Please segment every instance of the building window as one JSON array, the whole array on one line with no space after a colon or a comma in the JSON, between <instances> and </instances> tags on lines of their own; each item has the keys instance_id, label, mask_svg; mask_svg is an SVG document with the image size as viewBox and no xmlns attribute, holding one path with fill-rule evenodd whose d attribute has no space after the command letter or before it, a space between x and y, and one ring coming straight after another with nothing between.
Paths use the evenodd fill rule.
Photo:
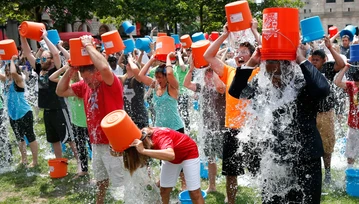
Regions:
<instances>
[{"instance_id":1,"label":"building window","mask_svg":"<svg viewBox=\"0 0 359 204\"><path fill-rule=\"evenodd\" d=\"M348 12L350 12L350 8L348 8Z\"/></svg>"},{"instance_id":2,"label":"building window","mask_svg":"<svg viewBox=\"0 0 359 204\"><path fill-rule=\"evenodd\" d=\"M306 9L304 9L304 13L306 13Z\"/></svg>"},{"instance_id":3,"label":"building window","mask_svg":"<svg viewBox=\"0 0 359 204\"><path fill-rule=\"evenodd\" d=\"M354 2L354 0L344 0L344 2Z\"/></svg>"},{"instance_id":4,"label":"building window","mask_svg":"<svg viewBox=\"0 0 359 204\"><path fill-rule=\"evenodd\" d=\"M333 0L326 0L326 3L335 3L337 1Z\"/></svg>"},{"instance_id":5,"label":"building window","mask_svg":"<svg viewBox=\"0 0 359 204\"><path fill-rule=\"evenodd\" d=\"M311 13L311 9L309 9L309 13Z\"/></svg>"},{"instance_id":6,"label":"building window","mask_svg":"<svg viewBox=\"0 0 359 204\"><path fill-rule=\"evenodd\" d=\"M330 7L330 12L332 12L332 9Z\"/></svg>"}]
</instances>

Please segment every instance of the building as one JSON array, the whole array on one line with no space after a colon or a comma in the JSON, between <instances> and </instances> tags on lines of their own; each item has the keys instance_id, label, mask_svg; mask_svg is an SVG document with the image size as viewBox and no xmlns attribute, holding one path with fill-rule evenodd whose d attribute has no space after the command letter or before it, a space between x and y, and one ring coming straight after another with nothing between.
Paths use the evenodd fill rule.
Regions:
<instances>
[{"instance_id":1,"label":"building","mask_svg":"<svg viewBox=\"0 0 359 204\"><path fill-rule=\"evenodd\" d=\"M332 26L336 26L340 31L348 25L359 26L359 0L301 0L305 4L303 8L300 9L300 20L310 17L315 16L319 16L321 20L324 29L328 34L328 28Z\"/></svg>"}]
</instances>

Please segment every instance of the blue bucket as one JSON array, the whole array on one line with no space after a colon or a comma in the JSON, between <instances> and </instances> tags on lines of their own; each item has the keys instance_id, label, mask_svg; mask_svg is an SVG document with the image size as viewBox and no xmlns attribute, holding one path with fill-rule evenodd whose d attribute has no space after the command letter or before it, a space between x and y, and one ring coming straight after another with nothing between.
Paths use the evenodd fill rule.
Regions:
<instances>
[{"instance_id":1,"label":"blue bucket","mask_svg":"<svg viewBox=\"0 0 359 204\"><path fill-rule=\"evenodd\" d=\"M48 33L48 39L55 45L57 45L59 43L60 39L60 37L57 30L49 30L47 31Z\"/></svg>"},{"instance_id":2,"label":"blue bucket","mask_svg":"<svg viewBox=\"0 0 359 204\"><path fill-rule=\"evenodd\" d=\"M123 42L126 47L124 51L124 54L126 54L130 53L134 51L135 45L134 41L131 39L126 39L128 40L124 40Z\"/></svg>"},{"instance_id":3,"label":"blue bucket","mask_svg":"<svg viewBox=\"0 0 359 204\"><path fill-rule=\"evenodd\" d=\"M146 35L145 38L149 38L152 43L152 40L150 36L148 35Z\"/></svg>"},{"instance_id":4,"label":"blue bucket","mask_svg":"<svg viewBox=\"0 0 359 204\"><path fill-rule=\"evenodd\" d=\"M128 21L124 21L122 24L123 27L126 34L130 34L131 33L135 30L135 26L134 26Z\"/></svg>"},{"instance_id":5,"label":"blue bucket","mask_svg":"<svg viewBox=\"0 0 359 204\"><path fill-rule=\"evenodd\" d=\"M201 161L200 164L200 174L201 178L206 179L208 179L208 162L205 162Z\"/></svg>"},{"instance_id":6,"label":"blue bucket","mask_svg":"<svg viewBox=\"0 0 359 204\"><path fill-rule=\"evenodd\" d=\"M203 33L201 32L197 32L196 34L195 32L192 36L192 42L194 43L201 40L206 40L206 39Z\"/></svg>"},{"instance_id":7,"label":"blue bucket","mask_svg":"<svg viewBox=\"0 0 359 204\"><path fill-rule=\"evenodd\" d=\"M346 173L346 191L348 195L356 197L359 197L359 169L348 169L344 172Z\"/></svg>"},{"instance_id":8,"label":"blue bucket","mask_svg":"<svg viewBox=\"0 0 359 204\"><path fill-rule=\"evenodd\" d=\"M187 190L183 191L179 194L179 197L178 197L181 203L182 204L192 204L191 197L190 199L189 191ZM205 191L201 190L201 193L204 199L207 197L207 193Z\"/></svg>"},{"instance_id":9,"label":"blue bucket","mask_svg":"<svg viewBox=\"0 0 359 204\"><path fill-rule=\"evenodd\" d=\"M340 33L340 37L345 36L343 35L348 35L350 39L350 41L353 41L353 38L356 32L356 26L350 25L346 26Z\"/></svg>"},{"instance_id":10,"label":"blue bucket","mask_svg":"<svg viewBox=\"0 0 359 204\"><path fill-rule=\"evenodd\" d=\"M175 44L177 44L175 45L180 44L180 40L179 35L174 34L170 36L173 38L174 38Z\"/></svg>"},{"instance_id":11,"label":"blue bucket","mask_svg":"<svg viewBox=\"0 0 359 204\"><path fill-rule=\"evenodd\" d=\"M359 61L359 44L353 44L355 45L351 45L350 48L350 62L355 62Z\"/></svg>"},{"instance_id":12,"label":"blue bucket","mask_svg":"<svg viewBox=\"0 0 359 204\"><path fill-rule=\"evenodd\" d=\"M136 40L135 44L136 48L142 51L148 51L150 49L150 45L151 41L150 38L146 38L146 37L144 38L140 38L136 39Z\"/></svg>"},{"instance_id":13,"label":"blue bucket","mask_svg":"<svg viewBox=\"0 0 359 204\"><path fill-rule=\"evenodd\" d=\"M324 37L325 33L320 19L319 16L315 16L313 17L307 18L300 21L300 25L303 38L302 43L305 43L321 39Z\"/></svg>"}]
</instances>

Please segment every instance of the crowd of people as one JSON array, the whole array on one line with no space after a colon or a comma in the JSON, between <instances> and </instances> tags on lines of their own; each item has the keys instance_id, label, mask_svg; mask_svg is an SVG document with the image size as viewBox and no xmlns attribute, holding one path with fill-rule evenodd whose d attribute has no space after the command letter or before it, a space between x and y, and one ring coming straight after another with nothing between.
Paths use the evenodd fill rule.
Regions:
<instances>
[{"instance_id":1,"label":"crowd of people","mask_svg":"<svg viewBox=\"0 0 359 204\"><path fill-rule=\"evenodd\" d=\"M354 65L348 64L350 44L358 43L356 37L353 43L348 36L324 36L322 41L302 44L296 50L296 60L261 60L261 37L258 31L258 22L253 18L251 30L252 42L245 36L240 36L234 44L228 43L231 33L225 25L219 37L213 41L203 56L210 66L202 69L195 69L190 48L180 48L168 54L165 61L159 61L156 57L155 43L151 43L150 53L138 50L128 54L121 52L108 55L100 44L94 45L93 36L81 36L81 44L92 59L93 65L74 67L68 62L71 50L64 48L62 42L55 45L48 39L46 29L42 30L42 38L46 45L35 52L31 49L26 38L21 37L21 48L19 56L13 56L9 62L2 61L2 73L0 79L3 83L2 95L4 99L0 104L0 111L7 110L4 114L8 117L20 151L21 165L38 166L39 147L33 126L38 117L38 110L42 109L47 142L51 143L56 158L63 158L62 144L69 144L77 161L77 173L75 179L87 175L90 170L97 183L97 203L104 203L107 190L110 184L125 185L125 170L132 175L137 169L149 166L149 158L161 159L161 172L158 181L162 203L169 203L171 191L180 176L182 190L188 190L193 203L205 203L201 194L200 157L208 160L208 193L217 191L216 184L218 158L222 161L222 174L226 179L226 203L235 204L238 188L238 176L245 174L247 170L253 176L261 175L262 203L320 203L322 184L321 158L325 168L324 184L331 184L331 159L337 135L334 128L336 120L348 114L348 131L345 155L348 160L348 168L352 168L359 153L358 144L359 114L358 110L359 72ZM142 139L136 139L125 152L114 152L100 125L102 119L109 113L119 109L124 109L142 132ZM191 104L193 100L199 101L200 117L196 137L190 138ZM277 176L266 172L274 166L284 167L285 174ZM28 165L26 152L27 142L30 147L33 161ZM92 168L89 167L88 142L93 152ZM100 34L109 31L108 26L101 26Z\"/></svg>"}]
</instances>

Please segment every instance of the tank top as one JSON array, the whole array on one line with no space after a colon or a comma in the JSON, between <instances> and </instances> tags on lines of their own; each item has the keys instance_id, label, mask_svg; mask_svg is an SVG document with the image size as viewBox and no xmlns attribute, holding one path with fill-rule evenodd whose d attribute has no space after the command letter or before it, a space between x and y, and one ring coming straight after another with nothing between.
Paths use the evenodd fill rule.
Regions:
<instances>
[{"instance_id":1,"label":"tank top","mask_svg":"<svg viewBox=\"0 0 359 204\"><path fill-rule=\"evenodd\" d=\"M24 91L26 89L18 87L15 82L12 82L9 86L5 91L7 98L7 104L9 117L13 120L17 120L21 118L29 111L31 111L31 108L25 98Z\"/></svg>"},{"instance_id":2,"label":"tank top","mask_svg":"<svg viewBox=\"0 0 359 204\"><path fill-rule=\"evenodd\" d=\"M155 89L154 91L154 95L153 100L154 104L155 116L156 120L155 121L155 126L158 127L165 127L169 128L173 130L177 130L183 128L184 128L184 124L179 114L178 109L178 104L177 100L170 96L168 92L168 85L165 92L161 95L163 96L157 96L156 91Z\"/></svg>"}]
</instances>

